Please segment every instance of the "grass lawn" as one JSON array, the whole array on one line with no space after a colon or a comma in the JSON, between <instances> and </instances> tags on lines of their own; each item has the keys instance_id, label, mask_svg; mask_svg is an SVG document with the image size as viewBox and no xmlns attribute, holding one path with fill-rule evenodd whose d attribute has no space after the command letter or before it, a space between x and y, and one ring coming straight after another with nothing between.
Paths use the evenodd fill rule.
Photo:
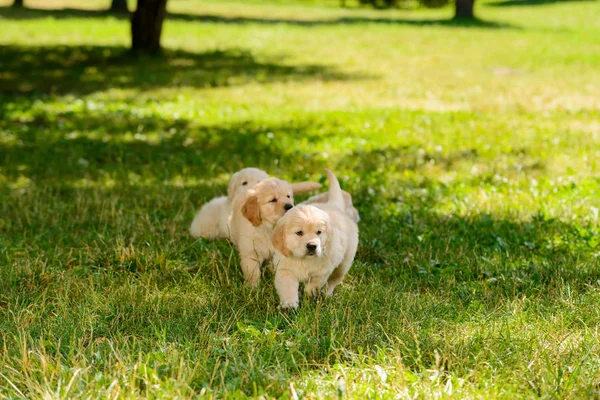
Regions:
<instances>
[{"instance_id":1,"label":"grass lawn","mask_svg":"<svg viewBox=\"0 0 600 400\"><path fill-rule=\"evenodd\" d=\"M467 25L449 21L452 9L381 11L337 8L337 2L169 0L171 16L163 30L164 57L135 59L125 56L129 38L128 18L103 14L110 1L26 0L29 10L11 10L8 0L0 1L0 398L186 398L204 394L211 397L358 398L591 398L600 396L600 2L511 0L476 3L480 21ZM252 165L289 180L323 180L323 168L332 167L362 215L360 244L354 266L332 299L304 299L298 312L282 313L268 273L258 291L244 290L237 256L230 243L195 240L186 233L194 213L205 201L224 192L231 172Z\"/></svg>"}]
</instances>

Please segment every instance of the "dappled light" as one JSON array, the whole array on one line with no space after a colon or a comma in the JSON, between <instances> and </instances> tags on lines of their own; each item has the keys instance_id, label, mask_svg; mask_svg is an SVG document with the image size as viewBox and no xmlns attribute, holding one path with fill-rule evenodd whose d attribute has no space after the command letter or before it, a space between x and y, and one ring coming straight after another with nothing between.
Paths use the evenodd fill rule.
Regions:
<instances>
[{"instance_id":1,"label":"dappled light","mask_svg":"<svg viewBox=\"0 0 600 400\"><path fill-rule=\"evenodd\" d=\"M600 242L598 83L598 54L591 50L600 32L593 19L594 2L496 1L477 3L479 20L463 21L443 17L451 10L405 10L339 9L337 2L284 0L227 2L170 0L160 55L134 55L129 52L129 16L105 12L109 2L94 0L81 10L70 0L56 0L55 7L21 9L0 2L0 91L0 397L171 398L393 398L592 398L598 394ZM360 214L358 250L352 268L332 297L302 295L298 311L279 310L273 274L267 267L256 291L244 286L238 253L232 242L192 238L188 231L196 210L216 196L226 195L231 174L245 167L255 167L291 182L311 180L328 186L324 168L332 168ZM295 195L296 204L311 195Z\"/></svg>"}]
</instances>

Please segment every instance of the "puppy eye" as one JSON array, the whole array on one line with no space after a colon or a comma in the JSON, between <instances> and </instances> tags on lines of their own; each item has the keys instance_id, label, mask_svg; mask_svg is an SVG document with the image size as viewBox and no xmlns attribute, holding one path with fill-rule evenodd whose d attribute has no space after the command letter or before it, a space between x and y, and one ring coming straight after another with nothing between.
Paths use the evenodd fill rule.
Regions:
<instances>
[{"instance_id":1,"label":"puppy eye","mask_svg":"<svg viewBox=\"0 0 600 400\"><path fill-rule=\"evenodd\" d=\"M296 234L298 236L303 236L303 231L297 231Z\"/></svg>"},{"instance_id":2,"label":"puppy eye","mask_svg":"<svg viewBox=\"0 0 600 400\"><path fill-rule=\"evenodd\" d=\"M248 183L249 182L245 181L241 184L243 185L247 185Z\"/></svg>"},{"instance_id":3,"label":"puppy eye","mask_svg":"<svg viewBox=\"0 0 600 400\"><path fill-rule=\"evenodd\" d=\"M322 233L319 229L317 232L317 235L320 235Z\"/></svg>"},{"instance_id":4,"label":"puppy eye","mask_svg":"<svg viewBox=\"0 0 600 400\"><path fill-rule=\"evenodd\" d=\"M269 202L274 202L272 203L277 202L277 199L276 198L273 199Z\"/></svg>"}]
</instances>

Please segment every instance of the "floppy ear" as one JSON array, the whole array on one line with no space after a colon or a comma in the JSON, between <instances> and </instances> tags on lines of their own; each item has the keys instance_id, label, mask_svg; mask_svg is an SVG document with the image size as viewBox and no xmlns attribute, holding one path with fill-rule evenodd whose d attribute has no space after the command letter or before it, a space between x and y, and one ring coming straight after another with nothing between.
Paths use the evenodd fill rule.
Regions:
<instances>
[{"instance_id":1,"label":"floppy ear","mask_svg":"<svg viewBox=\"0 0 600 400\"><path fill-rule=\"evenodd\" d=\"M246 218L251 222L253 226L258 226L261 224L260 209L258 202L258 199L256 195L251 195L247 197L247 198L242 208L242 215Z\"/></svg>"},{"instance_id":2,"label":"floppy ear","mask_svg":"<svg viewBox=\"0 0 600 400\"><path fill-rule=\"evenodd\" d=\"M292 190L294 194L301 194L309 192L320 189L322 186L321 184L314 182L307 181L303 182L291 183Z\"/></svg>"},{"instance_id":3,"label":"floppy ear","mask_svg":"<svg viewBox=\"0 0 600 400\"><path fill-rule=\"evenodd\" d=\"M285 257L289 257L292 253L287 248L285 244L285 233L282 225L280 227L276 229L272 236L272 243L274 247L282 253Z\"/></svg>"}]
</instances>

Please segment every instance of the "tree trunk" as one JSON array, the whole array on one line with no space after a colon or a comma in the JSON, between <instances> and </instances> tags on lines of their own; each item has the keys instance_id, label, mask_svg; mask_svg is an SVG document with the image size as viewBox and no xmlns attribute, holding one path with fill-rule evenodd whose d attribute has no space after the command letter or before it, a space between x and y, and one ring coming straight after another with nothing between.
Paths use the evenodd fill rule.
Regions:
<instances>
[{"instance_id":1,"label":"tree trunk","mask_svg":"<svg viewBox=\"0 0 600 400\"><path fill-rule=\"evenodd\" d=\"M145 53L156 53L160 51L160 38L163 24L166 14L166 8L167 0L138 0L136 10L133 15L131 24L132 38L132 50L136 52Z\"/></svg>"},{"instance_id":2,"label":"tree trunk","mask_svg":"<svg viewBox=\"0 0 600 400\"><path fill-rule=\"evenodd\" d=\"M24 7L23 0L14 0L14 1L12 6L16 8L20 8Z\"/></svg>"},{"instance_id":3,"label":"tree trunk","mask_svg":"<svg viewBox=\"0 0 600 400\"><path fill-rule=\"evenodd\" d=\"M129 11L127 5L127 0L112 0L111 6L109 10L109 11L114 12L125 12L125 13Z\"/></svg>"},{"instance_id":4,"label":"tree trunk","mask_svg":"<svg viewBox=\"0 0 600 400\"><path fill-rule=\"evenodd\" d=\"M473 11L475 0L456 0L455 18L465 18L474 19L474 13Z\"/></svg>"}]
</instances>

